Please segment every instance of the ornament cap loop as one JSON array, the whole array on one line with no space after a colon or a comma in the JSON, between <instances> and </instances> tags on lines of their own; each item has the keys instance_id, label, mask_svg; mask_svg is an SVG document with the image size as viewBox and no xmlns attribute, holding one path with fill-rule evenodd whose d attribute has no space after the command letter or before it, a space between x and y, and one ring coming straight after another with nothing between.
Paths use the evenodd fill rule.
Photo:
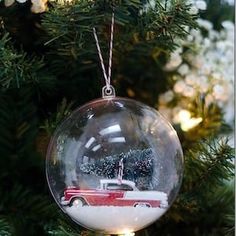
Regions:
<instances>
[{"instance_id":1,"label":"ornament cap loop","mask_svg":"<svg viewBox=\"0 0 236 236\"><path fill-rule=\"evenodd\" d=\"M104 98L113 97L117 96L115 94L115 90L113 86L111 85L107 86L107 85L103 87L102 90L102 97Z\"/></svg>"}]
</instances>

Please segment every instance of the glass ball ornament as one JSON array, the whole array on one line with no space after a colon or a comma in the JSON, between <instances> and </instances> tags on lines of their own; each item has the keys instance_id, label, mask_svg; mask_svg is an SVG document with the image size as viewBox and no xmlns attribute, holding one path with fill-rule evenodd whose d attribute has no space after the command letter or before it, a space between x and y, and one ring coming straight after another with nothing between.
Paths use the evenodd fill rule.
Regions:
<instances>
[{"instance_id":1,"label":"glass ball ornament","mask_svg":"<svg viewBox=\"0 0 236 236\"><path fill-rule=\"evenodd\" d=\"M183 172L183 155L181 146L175 130L164 117L154 109L139 102L129 99L117 97L104 97L90 102L75 110L56 130L50 142L47 154L46 165L47 180L52 194L59 207L75 222L89 229L106 234L123 234L139 230L154 222L166 212L173 202L180 188Z\"/></svg>"}]
</instances>

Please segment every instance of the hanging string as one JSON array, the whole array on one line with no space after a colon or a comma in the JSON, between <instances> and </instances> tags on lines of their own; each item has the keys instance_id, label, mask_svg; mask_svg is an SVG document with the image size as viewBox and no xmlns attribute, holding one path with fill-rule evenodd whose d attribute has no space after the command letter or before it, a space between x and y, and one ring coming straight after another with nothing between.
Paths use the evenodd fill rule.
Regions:
<instances>
[{"instance_id":1,"label":"hanging string","mask_svg":"<svg viewBox=\"0 0 236 236\"><path fill-rule=\"evenodd\" d=\"M112 14L111 30L110 46L109 61L108 71L108 75L109 85L110 83L111 75L112 59L113 45L114 29L114 11Z\"/></svg>"},{"instance_id":2,"label":"hanging string","mask_svg":"<svg viewBox=\"0 0 236 236\"><path fill-rule=\"evenodd\" d=\"M112 59L113 46L114 30L114 12L112 13L111 30L110 43L109 56L108 71L108 75L104 64L104 62L101 50L98 39L95 27L93 27L93 32L98 52L99 60L100 58L100 63L102 68L103 74L105 81L106 85L103 89L103 94L104 96L115 95L115 92L113 86L112 87L110 83L111 79Z\"/></svg>"}]
</instances>

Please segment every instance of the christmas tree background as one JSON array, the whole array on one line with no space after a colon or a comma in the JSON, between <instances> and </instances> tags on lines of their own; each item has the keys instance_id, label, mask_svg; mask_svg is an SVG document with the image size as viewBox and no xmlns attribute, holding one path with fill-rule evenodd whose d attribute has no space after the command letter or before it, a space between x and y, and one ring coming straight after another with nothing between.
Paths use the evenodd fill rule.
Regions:
<instances>
[{"instance_id":1,"label":"christmas tree background","mask_svg":"<svg viewBox=\"0 0 236 236\"><path fill-rule=\"evenodd\" d=\"M103 52L108 51L109 31L112 8L116 16L112 81L119 96L129 97L143 102L161 111L172 123L177 131L184 151L185 167L183 182L179 195L170 210L159 220L147 228L136 233L137 236L173 235L216 236L234 235L234 152L232 138L234 119L231 103L233 99L232 94L233 83L230 79L233 65L230 60L230 53L233 47L229 37L233 32L234 6L222 0L194 1L177 0L161 1L134 0L130 1L123 0L111 1L104 0L46 1L37 0L17 1L6 0L0 2L0 182L0 235L6 236L39 235L97 235L75 224L59 210L50 193L46 182L45 171L45 156L50 137L57 126L75 108L93 99L101 96L101 88L104 83L91 27L96 27ZM108 55L104 52L104 60L108 61ZM216 60L218 53L221 60ZM195 60L201 58L200 62Z\"/></svg>"}]
</instances>

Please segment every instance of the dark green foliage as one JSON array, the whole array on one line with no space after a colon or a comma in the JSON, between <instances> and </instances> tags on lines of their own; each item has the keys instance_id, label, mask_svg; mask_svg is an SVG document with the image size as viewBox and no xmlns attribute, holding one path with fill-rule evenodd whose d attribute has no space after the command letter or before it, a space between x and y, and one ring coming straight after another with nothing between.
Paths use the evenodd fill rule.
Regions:
<instances>
[{"instance_id":1,"label":"dark green foliage","mask_svg":"<svg viewBox=\"0 0 236 236\"><path fill-rule=\"evenodd\" d=\"M188 12L190 6L186 5L185 1L172 2L169 7L165 8L164 4L157 3L153 9L140 15L140 11L143 7L143 1L118 1L115 8L115 29L113 71L113 81L117 84L117 88L120 95L127 95L127 87L131 87L150 104L157 98L157 94L165 89L162 67L169 52L176 47L174 39L186 36L185 26L196 27L195 16L191 16ZM66 97L70 97L75 94L71 99L83 100L84 96L89 96L94 97L94 93L98 94L98 84L101 83L102 76L98 59L95 43L92 32L94 25L98 30L98 36L101 45L102 51L108 50L107 46L109 38L109 27L111 19L111 9L101 0L97 1L77 1L72 5L55 6L43 19L43 25L49 35L44 39L49 51L46 59L51 68L60 80L59 85L62 89ZM76 93L77 88L88 93ZM107 61L107 54L104 53L105 61ZM129 69L135 67L135 71ZM139 90L142 83L142 91ZM152 86L147 86L152 82ZM136 67L137 63L141 66ZM60 67L64 68L63 72ZM154 85L158 83L158 87Z\"/></svg>"},{"instance_id":2,"label":"dark green foliage","mask_svg":"<svg viewBox=\"0 0 236 236\"><path fill-rule=\"evenodd\" d=\"M11 235L15 236L30 235L46 235L45 224L49 228L52 224L56 224L57 220L61 214L55 203L50 199L46 184L44 172L44 159L42 159L35 149L35 143L39 126L35 105L32 99L32 92L26 87L19 89L13 89L6 91L0 93L0 125L1 129L0 144L0 178L1 182L0 191L1 200L0 205L0 235Z\"/></svg>"},{"instance_id":3,"label":"dark green foliage","mask_svg":"<svg viewBox=\"0 0 236 236\"><path fill-rule=\"evenodd\" d=\"M210 21L213 23L215 29L218 30L222 28L221 22L225 21L226 20L235 21L235 13L234 6L232 6L224 0L206 0L208 6L206 11L201 12L201 17Z\"/></svg>"},{"instance_id":4,"label":"dark green foliage","mask_svg":"<svg viewBox=\"0 0 236 236\"><path fill-rule=\"evenodd\" d=\"M0 216L0 235L4 236L8 236L12 235L12 226L4 217Z\"/></svg>"},{"instance_id":5,"label":"dark green foliage","mask_svg":"<svg viewBox=\"0 0 236 236\"><path fill-rule=\"evenodd\" d=\"M24 235L25 229L27 229L27 235L35 235L35 231L41 232L42 235L44 231L43 229L44 224L42 221L37 220L43 217L46 221L50 221L53 217L58 217L58 213L55 210L55 206L52 206L52 202L51 204L47 197L48 196L38 195L31 191L25 189L25 187L21 187L19 183L16 182L16 185L11 187L6 192L6 189L1 188L2 203L1 210L2 214L4 214L7 219L11 222L11 229L13 229L14 235ZM31 224L28 223L31 222Z\"/></svg>"},{"instance_id":6,"label":"dark green foliage","mask_svg":"<svg viewBox=\"0 0 236 236\"><path fill-rule=\"evenodd\" d=\"M0 34L1 38L0 43L0 86L3 91L9 88L18 88L23 85L32 84L32 88L33 87L38 90L42 90L46 92L48 88L52 87L53 78L47 74L45 70L42 72L44 65L43 60L33 56L29 56L24 52L22 50L18 51L12 47L9 36L8 34Z\"/></svg>"},{"instance_id":7,"label":"dark green foliage","mask_svg":"<svg viewBox=\"0 0 236 236\"><path fill-rule=\"evenodd\" d=\"M45 226L45 229L48 234L48 235L59 236L76 236L80 235L81 231L78 230L78 227L77 229L72 227L72 225L65 221L67 220L64 219L62 220L57 221L59 222L53 222L57 224L52 225L47 228Z\"/></svg>"},{"instance_id":8,"label":"dark green foliage","mask_svg":"<svg viewBox=\"0 0 236 236\"><path fill-rule=\"evenodd\" d=\"M46 216L45 212L50 211L48 198L44 196L37 196L40 191L39 187L43 184L34 181L40 176L39 168L41 161L38 154L36 153L34 145L34 140L37 134L37 125L36 110L31 100L31 93L29 89L25 88L21 90L14 89L10 91L1 92L0 97L0 125L1 129L0 146L1 157L0 160L0 176L1 182L0 193L1 197L0 212L11 224L11 232L15 232L11 235L22 235L27 226L29 230L29 235L33 235L36 225L31 225L32 229L28 226L28 220L33 220L32 216L37 217L37 214ZM27 190L33 188L35 192ZM24 183L24 187L20 186Z\"/></svg>"},{"instance_id":9,"label":"dark green foliage","mask_svg":"<svg viewBox=\"0 0 236 236\"><path fill-rule=\"evenodd\" d=\"M234 156L234 149L227 145L227 140L218 140L213 142L209 140L205 140L205 142L201 142L191 149L185 154L185 172L182 187L180 193L175 202L166 215L149 228L147 228L148 234L146 235L168 235L172 236L181 235L192 235L196 236L203 235L207 236L220 235L233 235L234 231L234 186L228 182L234 175L234 166L233 162ZM141 236L145 235L143 231L137 234L137 236Z\"/></svg>"},{"instance_id":10,"label":"dark green foliage","mask_svg":"<svg viewBox=\"0 0 236 236\"><path fill-rule=\"evenodd\" d=\"M71 108L73 104L74 103L70 102L69 105L66 100L67 99L63 99L60 105L60 107L59 105L55 114L51 115L49 119L46 119L43 126L40 127L45 130L47 131L48 135L52 135L56 128L64 118L68 116L71 112Z\"/></svg>"},{"instance_id":11,"label":"dark green foliage","mask_svg":"<svg viewBox=\"0 0 236 236\"><path fill-rule=\"evenodd\" d=\"M148 1L135 0L98 1L76 0L72 5L68 4L62 6L50 1L49 12L41 14L30 13L30 1L23 4L17 3L6 9L1 1L0 18L0 182L0 236L35 236L39 235L72 236L78 235L83 236L102 235L85 230L75 224L60 211L51 197L46 183L44 169L45 155L48 138L63 118L78 105L100 96L100 92L103 81L94 39L92 33L92 26L96 27L106 63L110 31L111 10L114 6L116 15L115 26L113 81L119 95L129 95L152 105L156 104L158 95L167 88L169 82L163 68L170 51L177 47L176 40L186 37L185 26L196 27L195 18L188 13L190 6L183 0L156 1L156 6L149 11L139 12ZM181 135L185 153L185 172L182 188L178 198L167 214L154 224L136 234L138 236L154 236L158 235L169 236L187 235L200 236L230 236L234 234L234 186L228 182L233 176L233 151L224 140L216 139L219 134L225 134L221 110L215 106L206 108L197 101L189 101L193 115L204 117L203 122L195 129ZM218 1L211 2L206 16L218 20L214 23L218 29L221 19L232 19L232 10L227 6L210 12ZM87 166L85 171L97 171ZM226 7L228 13L219 15Z\"/></svg>"},{"instance_id":12,"label":"dark green foliage","mask_svg":"<svg viewBox=\"0 0 236 236\"><path fill-rule=\"evenodd\" d=\"M230 180L234 175L233 171L234 165L233 166L234 151L231 147L227 145L227 141L223 140L217 140L212 143L206 143L209 141L205 141L204 144L200 143L195 148L191 150L186 154L187 158L185 162L186 164L185 175L186 177L182 186L186 187L185 191L191 191L193 195L199 192L206 192L213 187L223 184L225 180Z\"/></svg>"},{"instance_id":13,"label":"dark green foliage","mask_svg":"<svg viewBox=\"0 0 236 236\"><path fill-rule=\"evenodd\" d=\"M15 89L0 93L0 123L1 129L0 146L1 158L0 160L2 169L0 173L0 177L10 177L9 182L12 177L23 177L19 170L23 171L23 170L27 171L36 164L37 167L37 162L35 159L31 160L32 157L28 154L30 152L35 156L34 146L33 141L37 134L38 126L37 128L38 123L36 115L36 108L32 102L31 91L26 88L19 90ZM25 165L21 165L21 158L29 161L26 161ZM11 172L12 176L8 176L9 171ZM14 183L8 182L9 185Z\"/></svg>"}]
</instances>

